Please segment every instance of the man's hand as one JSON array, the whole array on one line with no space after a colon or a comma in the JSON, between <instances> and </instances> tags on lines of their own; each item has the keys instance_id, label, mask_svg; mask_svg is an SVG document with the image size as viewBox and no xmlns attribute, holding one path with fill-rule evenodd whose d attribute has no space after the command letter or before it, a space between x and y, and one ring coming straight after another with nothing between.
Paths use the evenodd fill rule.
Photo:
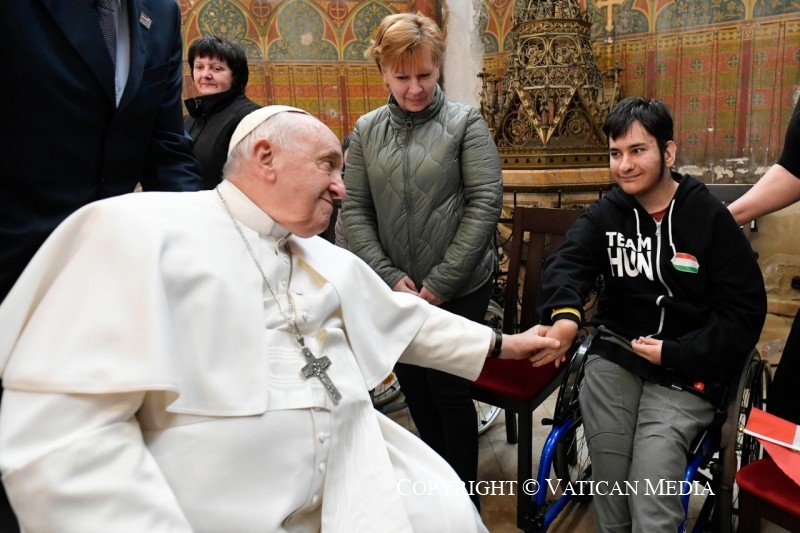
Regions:
<instances>
[{"instance_id":1,"label":"man's hand","mask_svg":"<svg viewBox=\"0 0 800 533\"><path fill-rule=\"evenodd\" d=\"M559 349L560 343L558 339L545 336L548 330L547 326L538 325L526 331L513 335L504 335L500 359L514 359L519 360L528 358L532 360L541 351L546 350L550 351Z\"/></svg>"},{"instance_id":2,"label":"man's hand","mask_svg":"<svg viewBox=\"0 0 800 533\"><path fill-rule=\"evenodd\" d=\"M418 292L413 281L406 275L392 288L396 292L403 292L412 294L416 296L420 296Z\"/></svg>"},{"instance_id":3,"label":"man's hand","mask_svg":"<svg viewBox=\"0 0 800 533\"><path fill-rule=\"evenodd\" d=\"M634 352L641 357L654 364L661 365L662 357L662 348L663 342L664 341L641 336L639 338L632 341L631 345Z\"/></svg>"},{"instance_id":4,"label":"man's hand","mask_svg":"<svg viewBox=\"0 0 800 533\"><path fill-rule=\"evenodd\" d=\"M535 367L544 366L554 361L556 368L566 361L566 353L572 345L578 330L578 323L569 319L562 319L556 321L553 326L548 329L546 334L548 338L552 338L559 341L558 345L554 348L541 350L529 359Z\"/></svg>"}]
</instances>

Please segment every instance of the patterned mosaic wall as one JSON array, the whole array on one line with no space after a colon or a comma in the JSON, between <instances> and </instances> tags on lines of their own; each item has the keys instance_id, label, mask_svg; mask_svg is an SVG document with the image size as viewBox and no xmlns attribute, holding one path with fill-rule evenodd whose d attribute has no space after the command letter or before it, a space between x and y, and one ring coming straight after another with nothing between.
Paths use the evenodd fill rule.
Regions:
<instances>
[{"instance_id":1,"label":"patterned mosaic wall","mask_svg":"<svg viewBox=\"0 0 800 533\"><path fill-rule=\"evenodd\" d=\"M363 55L373 28L388 14L420 9L410 1L294 0L243 0L179 0L183 15L185 48L199 36L210 33L241 42L246 48L250 65L250 76L247 91L249 97L261 104L285 104L303 108L319 117L342 138L362 114L385 103L388 93L374 64L366 61ZM187 64L184 68L186 98L192 95L191 77Z\"/></svg>"},{"instance_id":2,"label":"patterned mosaic wall","mask_svg":"<svg viewBox=\"0 0 800 533\"><path fill-rule=\"evenodd\" d=\"M783 134L800 87L800 0L580 0L594 18L593 37L601 71L619 63L624 96L643 95L666 99L676 117L676 137L681 149L681 162L710 165L727 158L744 157L751 167L773 163L782 146ZM387 92L374 65L362 58L371 32L383 16L394 12L421 11L433 16L444 0L391 1L385 0L178 0L184 16L185 46L202 34L212 33L243 42L252 66L248 94L259 103L279 103L300 106L321 117L340 137L347 133L360 115L385 103ZM502 73L510 49L515 0L472 0L479 13L478 22L485 53L484 62L488 71ZM191 96L191 80L186 66L186 97Z\"/></svg>"}]
</instances>

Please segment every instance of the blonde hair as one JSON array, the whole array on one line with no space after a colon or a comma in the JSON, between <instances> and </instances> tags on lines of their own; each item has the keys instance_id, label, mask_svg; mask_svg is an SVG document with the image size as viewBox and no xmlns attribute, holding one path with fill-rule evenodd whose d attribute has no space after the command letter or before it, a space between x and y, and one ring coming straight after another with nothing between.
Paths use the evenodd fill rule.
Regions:
<instances>
[{"instance_id":1,"label":"blonde hair","mask_svg":"<svg viewBox=\"0 0 800 533\"><path fill-rule=\"evenodd\" d=\"M444 54L445 44L443 36L436 23L429 18L419 13L403 13L385 16L374 32L369 46L364 53L366 58L374 60L379 69L385 64L402 65L419 65L429 56L433 63L437 68L441 66Z\"/></svg>"}]
</instances>

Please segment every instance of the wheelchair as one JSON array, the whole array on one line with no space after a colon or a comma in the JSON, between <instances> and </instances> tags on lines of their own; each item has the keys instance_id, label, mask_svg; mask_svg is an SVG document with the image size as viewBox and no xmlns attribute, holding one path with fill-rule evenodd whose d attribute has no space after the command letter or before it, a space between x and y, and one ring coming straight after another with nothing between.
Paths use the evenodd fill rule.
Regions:
<instances>
[{"instance_id":1,"label":"wheelchair","mask_svg":"<svg viewBox=\"0 0 800 533\"><path fill-rule=\"evenodd\" d=\"M727 387L722 407L717 409L713 423L695 439L688 454L685 481L711 488L710 492L704 490L702 495L687 494L682 496L685 518L678 532L685 532L691 523L693 532L732 533L736 531L738 512L738 491L735 485L735 474L738 469L762 456L761 446L756 439L743 433L744 424L752 407L765 408L771 373L769 364L754 350L746 360L741 373ZM529 517L526 533L547 531L569 502L585 502L592 496L574 488L588 486L586 482L591 481L591 463L584 434L578 399L578 391L589 349L596 332L583 328L577 340L558 394L553 419L542 421L553 426L544 444L535 485L538 489L533 497L533 516ZM573 488L569 490L560 490L565 486Z\"/></svg>"}]
</instances>

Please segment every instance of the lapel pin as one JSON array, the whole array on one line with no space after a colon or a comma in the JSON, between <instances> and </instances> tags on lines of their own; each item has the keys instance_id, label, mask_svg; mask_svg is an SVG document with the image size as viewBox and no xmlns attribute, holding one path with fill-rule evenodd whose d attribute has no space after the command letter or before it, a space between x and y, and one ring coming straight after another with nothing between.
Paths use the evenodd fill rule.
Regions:
<instances>
[{"instance_id":1,"label":"lapel pin","mask_svg":"<svg viewBox=\"0 0 800 533\"><path fill-rule=\"evenodd\" d=\"M139 19L139 23L147 29L149 30L151 25L151 20L147 14L143 13L141 13Z\"/></svg>"}]
</instances>

